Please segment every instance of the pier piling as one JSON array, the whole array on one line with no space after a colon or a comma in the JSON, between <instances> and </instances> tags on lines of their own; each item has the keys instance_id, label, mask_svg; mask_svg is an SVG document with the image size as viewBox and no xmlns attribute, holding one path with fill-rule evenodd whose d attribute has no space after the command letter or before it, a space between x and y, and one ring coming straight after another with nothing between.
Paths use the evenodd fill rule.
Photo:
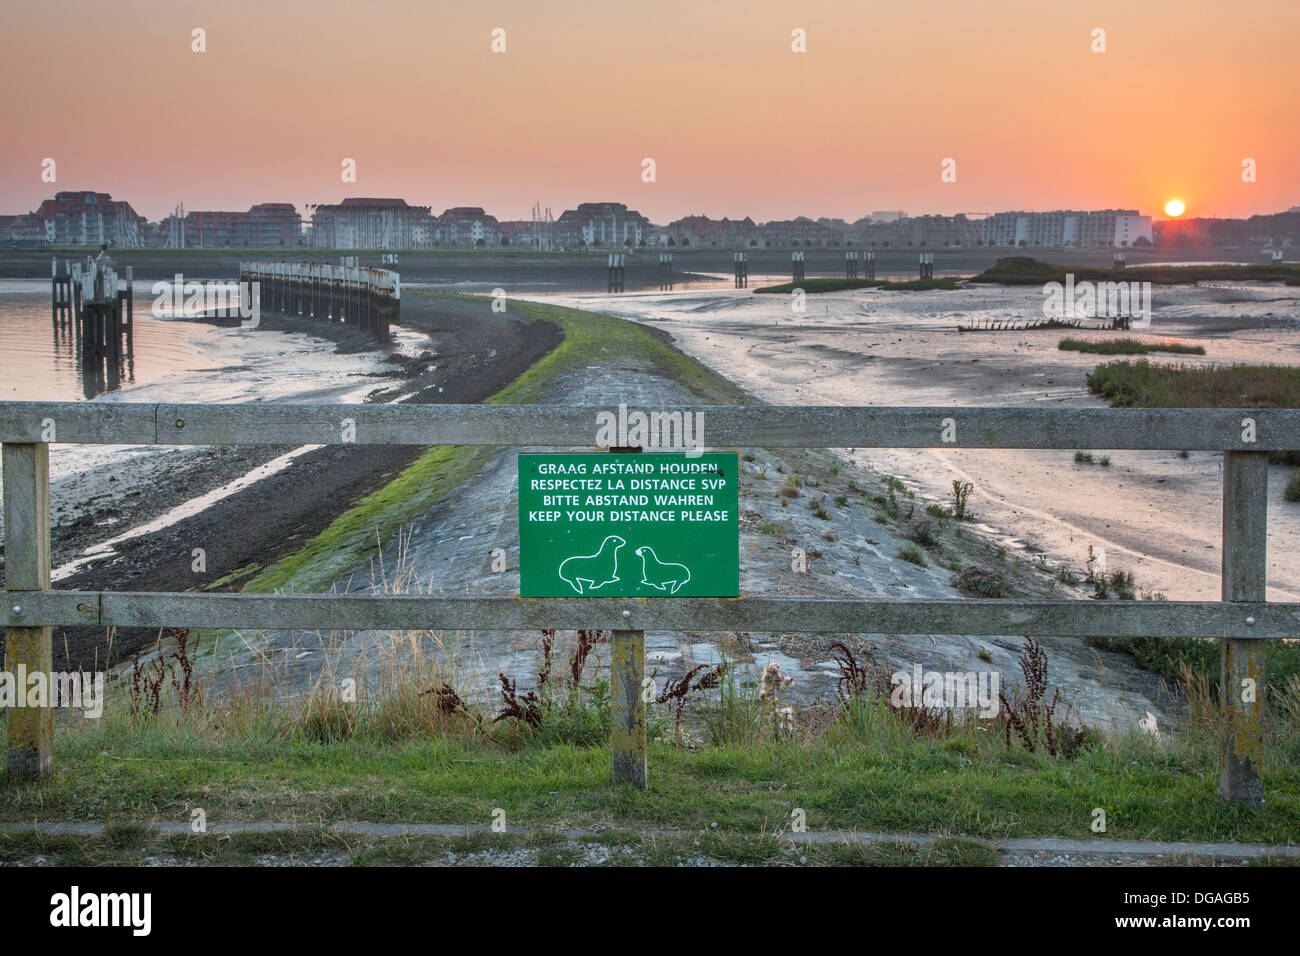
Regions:
<instances>
[{"instance_id":1,"label":"pier piling","mask_svg":"<svg viewBox=\"0 0 1300 956\"><path fill-rule=\"evenodd\" d=\"M617 253L611 253L608 257L608 293L623 293L625 286L625 255Z\"/></svg>"}]
</instances>

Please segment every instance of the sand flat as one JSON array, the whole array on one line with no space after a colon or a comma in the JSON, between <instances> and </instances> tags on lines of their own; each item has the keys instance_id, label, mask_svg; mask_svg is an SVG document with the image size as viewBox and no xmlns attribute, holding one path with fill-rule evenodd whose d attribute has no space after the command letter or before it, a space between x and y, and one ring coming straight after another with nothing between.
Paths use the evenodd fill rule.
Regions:
<instances>
[{"instance_id":1,"label":"sand flat","mask_svg":"<svg viewBox=\"0 0 1300 956\"><path fill-rule=\"evenodd\" d=\"M1109 357L1058 351L1061 330L958 333L957 325L988 318L1025 320L1042 316L1041 288L984 286L954 291L912 293L869 290L808 296L806 312L793 312L789 295L756 295L745 290L535 297L653 324L671 333L679 347L772 404L1105 406L1085 385L1086 374ZM1105 551L1108 567L1133 569L1141 586L1184 601L1220 597L1221 454L1192 451L1186 460L1176 453L1091 450L1110 457L1110 466L1077 464L1070 451L874 450L854 452L855 459L910 481L922 495L944 500L954 478L974 482L973 508L1012 547L1045 552L1051 561L1083 566L1089 546ZM1150 355L1151 361L1228 364L1244 362L1300 365L1300 289L1271 285L1208 283L1201 286L1156 287L1152 326L1128 333L1079 333L1098 338L1126 335L1146 340L1178 340L1205 346L1207 356ZM1300 507L1281 498L1289 468L1270 468L1269 600L1300 601Z\"/></svg>"}]
</instances>

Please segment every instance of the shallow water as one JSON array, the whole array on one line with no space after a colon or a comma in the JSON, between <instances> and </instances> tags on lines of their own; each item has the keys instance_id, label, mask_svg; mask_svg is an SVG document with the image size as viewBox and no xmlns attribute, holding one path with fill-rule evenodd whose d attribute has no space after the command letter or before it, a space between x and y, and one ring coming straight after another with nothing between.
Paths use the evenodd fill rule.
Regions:
<instances>
[{"instance_id":1,"label":"shallow water","mask_svg":"<svg viewBox=\"0 0 1300 956\"><path fill-rule=\"evenodd\" d=\"M0 400L41 401L80 401L133 384L159 381L172 373L204 363L191 341L197 329L193 324L156 320L147 313L147 304L137 295L131 353L119 365L110 362L95 369L82 367L80 342L70 325L52 321L48 283L0 279L0 354L3 358L3 371L0 375Z\"/></svg>"}]
</instances>

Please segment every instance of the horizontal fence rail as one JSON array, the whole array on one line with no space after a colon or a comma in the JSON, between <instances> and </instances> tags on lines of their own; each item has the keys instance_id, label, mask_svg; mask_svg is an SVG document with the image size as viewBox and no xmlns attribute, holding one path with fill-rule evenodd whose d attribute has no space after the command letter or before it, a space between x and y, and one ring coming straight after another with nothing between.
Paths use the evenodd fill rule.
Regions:
<instances>
[{"instance_id":1,"label":"horizontal fence rail","mask_svg":"<svg viewBox=\"0 0 1300 956\"><path fill-rule=\"evenodd\" d=\"M721 447L1095 449L1284 451L1300 449L1300 409L1134 409L1092 408L800 406L657 406L650 412L664 429L686 414L701 415L703 445ZM0 441L18 443L51 442L107 444L215 445L360 444L592 447L603 416L618 416L618 409L604 406L542 405L415 405L247 403L226 405L0 402Z\"/></svg>"},{"instance_id":2,"label":"horizontal fence rail","mask_svg":"<svg viewBox=\"0 0 1300 956\"><path fill-rule=\"evenodd\" d=\"M1300 604L1275 603L964 600L895 601L798 598L464 598L399 595L359 596L47 591L9 597L0 613L0 621L7 627L95 625L109 627L182 627L275 630L450 629L481 630L600 629L722 631L743 630L811 633L1015 635L1038 637L1134 637L1141 636L1270 639L1295 638L1300 632Z\"/></svg>"},{"instance_id":3,"label":"horizontal fence rail","mask_svg":"<svg viewBox=\"0 0 1300 956\"><path fill-rule=\"evenodd\" d=\"M808 633L1020 635L1034 637L1197 637L1219 640L1223 696L1219 790L1227 799L1262 806L1264 641L1300 638L1300 605L1265 602L1268 452L1300 449L1300 409L1163 409L948 407L663 406L641 411L618 406L167 404L0 402L7 587L0 616L6 635L6 670L50 671L52 626L223 628L269 630L453 629L476 630L598 629L611 631L611 744L614 781L646 785L644 630ZM1222 602L950 600L892 601L788 597L692 598L547 598L396 595L143 593L50 590L48 446L53 443L192 445L394 444L588 448L619 446L674 448L664 437L693 435L695 447L1086 449L1205 450L1224 452ZM10 777L42 777L52 764L53 726L50 708L27 708L8 715L8 764Z\"/></svg>"}]
</instances>

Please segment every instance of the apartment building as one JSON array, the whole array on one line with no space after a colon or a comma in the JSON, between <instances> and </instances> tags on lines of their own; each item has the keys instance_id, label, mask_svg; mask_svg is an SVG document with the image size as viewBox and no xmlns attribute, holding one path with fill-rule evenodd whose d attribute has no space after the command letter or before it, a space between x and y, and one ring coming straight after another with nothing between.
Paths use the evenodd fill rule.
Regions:
<instances>
[{"instance_id":1,"label":"apartment building","mask_svg":"<svg viewBox=\"0 0 1300 956\"><path fill-rule=\"evenodd\" d=\"M120 247L139 247L142 243L142 227L146 220L135 212L128 202L111 200L111 194L82 190L57 192L53 199L44 200L36 212L29 215L36 219L25 218L20 227L26 235L32 233L34 222L40 222L40 241L62 246L98 246L102 244Z\"/></svg>"},{"instance_id":2,"label":"apartment building","mask_svg":"<svg viewBox=\"0 0 1300 956\"><path fill-rule=\"evenodd\" d=\"M930 215L912 217L904 217L881 222L872 222L864 227L858 237L858 243L870 247L938 247L975 246L981 237L980 223L962 214L952 216Z\"/></svg>"},{"instance_id":3,"label":"apartment building","mask_svg":"<svg viewBox=\"0 0 1300 956\"><path fill-rule=\"evenodd\" d=\"M567 210L555 220L553 228L555 240L566 248L589 247L635 247L657 245L657 229L645 216L621 203L606 202L580 203L576 209Z\"/></svg>"},{"instance_id":4,"label":"apartment building","mask_svg":"<svg viewBox=\"0 0 1300 956\"><path fill-rule=\"evenodd\" d=\"M439 244L484 247L501 245L502 233L501 223L481 207L454 207L444 211L440 216L436 217L434 241Z\"/></svg>"},{"instance_id":5,"label":"apartment building","mask_svg":"<svg viewBox=\"0 0 1300 956\"><path fill-rule=\"evenodd\" d=\"M820 246L841 245L845 240L843 233L824 224L805 217L798 217L791 220L768 221L758 228L764 245L770 247Z\"/></svg>"},{"instance_id":6,"label":"apartment building","mask_svg":"<svg viewBox=\"0 0 1300 956\"><path fill-rule=\"evenodd\" d=\"M671 222L662 230L663 244L703 247L734 248L745 248L761 244L762 236L757 224L749 217L739 220L733 220L725 217L716 221L702 215L692 215Z\"/></svg>"},{"instance_id":7,"label":"apartment building","mask_svg":"<svg viewBox=\"0 0 1300 956\"><path fill-rule=\"evenodd\" d=\"M435 240L436 224L429 206L410 206L401 198L345 198L341 203L317 206L313 216L309 243L312 248L333 249L356 249L397 251L429 248Z\"/></svg>"},{"instance_id":8,"label":"apartment building","mask_svg":"<svg viewBox=\"0 0 1300 956\"><path fill-rule=\"evenodd\" d=\"M1136 210L1110 210L1090 211L1057 210L1044 212L998 212L981 221L981 238L986 245L1023 247L1050 246L1076 247L1083 246L1101 246L1130 247L1140 239L1153 241L1151 216L1141 216Z\"/></svg>"}]
</instances>

